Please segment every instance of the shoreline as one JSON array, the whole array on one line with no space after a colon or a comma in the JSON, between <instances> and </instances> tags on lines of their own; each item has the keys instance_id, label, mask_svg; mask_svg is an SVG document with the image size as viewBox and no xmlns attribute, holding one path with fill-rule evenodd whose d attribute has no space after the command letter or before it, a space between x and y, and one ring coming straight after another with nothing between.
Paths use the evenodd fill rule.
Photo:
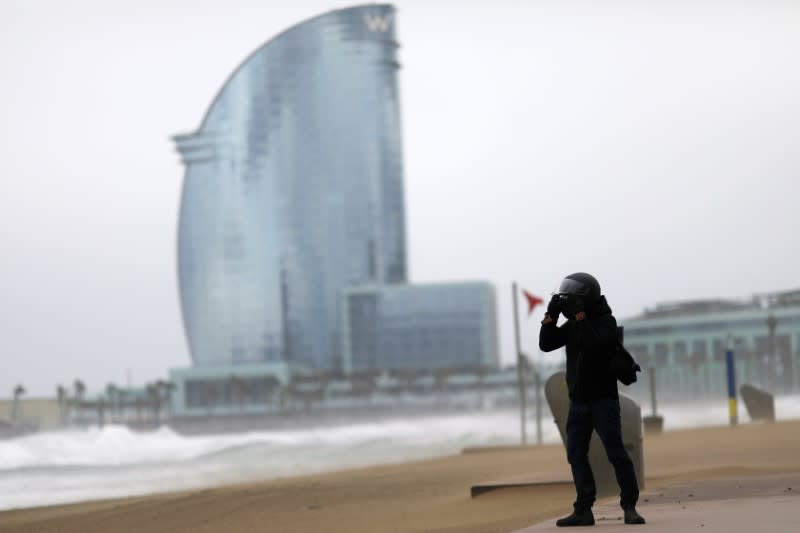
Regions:
<instances>
[{"instance_id":1,"label":"shoreline","mask_svg":"<svg viewBox=\"0 0 800 533\"><path fill-rule=\"evenodd\" d=\"M177 532L256 531L404 532L477 533L510 532L570 511L574 488L568 484L505 489L470 498L469 485L482 481L510 477L528 472L543 476L570 477L563 446L553 444L457 454L417 461L183 491L61 505L0 511L0 532L43 531L173 531ZM644 438L646 489L703 480L800 471L800 461L795 444L800 441L800 421L772 422L676 430ZM644 515L646 504L640 503Z\"/></svg>"}]
</instances>

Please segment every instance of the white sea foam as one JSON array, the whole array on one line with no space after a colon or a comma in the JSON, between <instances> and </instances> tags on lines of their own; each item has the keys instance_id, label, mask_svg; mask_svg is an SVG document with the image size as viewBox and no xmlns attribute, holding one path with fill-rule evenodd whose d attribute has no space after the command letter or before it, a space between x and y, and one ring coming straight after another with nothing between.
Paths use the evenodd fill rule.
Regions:
<instances>
[{"instance_id":1,"label":"white sea foam","mask_svg":"<svg viewBox=\"0 0 800 533\"><path fill-rule=\"evenodd\" d=\"M401 420L390 420L311 429L270 431L222 435L182 436L165 427L153 432L134 432L122 426L109 426L81 431L43 433L0 442L0 509L97 499L313 473L352 467L398 462L454 453L467 446L503 444L518 441L520 424L513 410ZM558 438L555 428L547 425L549 441Z\"/></svg>"},{"instance_id":2,"label":"white sea foam","mask_svg":"<svg viewBox=\"0 0 800 533\"><path fill-rule=\"evenodd\" d=\"M167 428L152 432L135 432L121 426L37 434L0 442L0 509L36 506L210 486L235 482L269 479L378 464L385 464L457 453L464 447L519 443L519 420L516 411L485 411L476 413L357 423L331 427L200 436L182 436ZM681 405L666 405L658 412L664 416L666 430L707 425L725 425L728 420L727 402L723 398L719 402ZM800 418L800 395L775 399L778 419ZM545 442L558 442L560 438L547 409L542 431ZM531 440L535 433L533 420L528 422L528 432ZM741 421L747 421L746 414L740 414Z\"/></svg>"},{"instance_id":3,"label":"white sea foam","mask_svg":"<svg viewBox=\"0 0 800 533\"><path fill-rule=\"evenodd\" d=\"M722 398L718 401L696 402L690 402L678 404L668 404L658 410L658 414L664 416L664 429L669 430L706 426L725 425L729 423L729 407L727 398ZM800 419L800 395L776 396L775 401L776 419L781 420ZM751 421L743 404L740 400L738 406L738 419L743 422ZM643 415L650 414L649 407L642 405Z\"/></svg>"}]
</instances>

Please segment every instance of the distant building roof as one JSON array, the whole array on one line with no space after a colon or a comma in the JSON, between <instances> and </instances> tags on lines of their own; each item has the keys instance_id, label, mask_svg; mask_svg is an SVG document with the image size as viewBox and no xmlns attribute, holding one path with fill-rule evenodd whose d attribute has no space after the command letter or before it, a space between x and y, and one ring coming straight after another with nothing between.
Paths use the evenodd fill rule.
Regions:
<instances>
[{"instance_id":1,"label":"distant building roof","mask_svg":"<svg viewBox=\"0 0 800 533\"><path fill-rule=\"evenodd\" d=\"M650 319L672 317L702 315L721 312L755 310L794 307L800 307L800 289L794 290L753 295L749 300L736 300L714 299L659 303L653 308L646 308L643 313L638 319Z\"/></svg>"},{"instance_id":2,"label":"distant building roof","mask_svg":"<svg viewBox=\"0 0 800 533\"><path fill-rule=\"evenodd\" d=\"M759 296L765 301L767 308L794 307L800 307L800 289L793 290L781 292L765 294Z\"/></svg>"}]
</instances>

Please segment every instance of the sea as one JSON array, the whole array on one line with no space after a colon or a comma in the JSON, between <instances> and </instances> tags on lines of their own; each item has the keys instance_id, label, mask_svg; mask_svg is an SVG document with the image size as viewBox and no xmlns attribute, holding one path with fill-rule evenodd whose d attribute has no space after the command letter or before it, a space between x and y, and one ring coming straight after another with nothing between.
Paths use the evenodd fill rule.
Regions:
<instances>
[{"instance_id":1,"label":"sea","mask_svg":"<svg viewBox=\"0 0 800 533\"><path fill-rule=\"evenodd\" d=\"M138 432L119 425L33 434L0 442L0 510L50 505L208 487L325 472L365 466L397 463L459 453L463 448L520 444L521 437L519 413L514 410L490 410L399 419L388 418L314 427L184 437L167 427L147 432ZM665 405L658 410L665 420L665 430L728 424L728 406L726 398L715 402ZM800 419L800 395L776 397L776 413L779 420ZM561 440L548 409L544 409L542 435L544 443L555 443ZM528 443L536 441L536 425L534 419L527 419ZM744 406L740 404L740 422L749 422Z\"/></svg>"}]
</instances>

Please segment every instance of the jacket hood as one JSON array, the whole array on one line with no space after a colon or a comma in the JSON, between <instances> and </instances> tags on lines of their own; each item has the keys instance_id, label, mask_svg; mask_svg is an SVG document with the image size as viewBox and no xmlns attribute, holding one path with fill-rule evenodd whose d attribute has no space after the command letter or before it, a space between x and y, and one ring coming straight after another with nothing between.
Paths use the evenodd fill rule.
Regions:
<instances>
[{"instance_id":1,"label":"jacket hood","mask_svg":"<svg viewBox=\"0 0 800 533\"><path fill-rule=\"evenodd\" d=\"M601 295L599 299L592 304L587 306L586 311L587 315L593 317L612 314L612 311L608 304L605 296Z\"/></svg>"}]
</instances>

